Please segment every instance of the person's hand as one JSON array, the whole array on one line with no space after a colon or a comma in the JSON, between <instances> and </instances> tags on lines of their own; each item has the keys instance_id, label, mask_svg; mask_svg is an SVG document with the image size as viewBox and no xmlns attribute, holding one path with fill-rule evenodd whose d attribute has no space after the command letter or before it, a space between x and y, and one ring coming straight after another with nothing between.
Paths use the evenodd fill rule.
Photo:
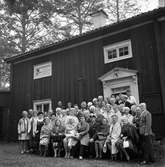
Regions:
<instances>
[{"instance_id":1,"label":"person's hand","mask_svg":"<svg viewBox=\"0 0 165 167\"><path fill-rule=\"evenodd\" d=\"M123 137L123 140L126 140L127 138L128 137Z\"/></svg>"},{"instance_id":2,"label":"person's hand","mask_svg":"<svg viewBox=\"0 0 165 167\"><path fill-rule=\"evenodd\" d=\"M91 137L90 142L93 142L95 140L92 138Z\"/></svg>"},{"instance_id":3,"label":"person's hand","mask_svg":"<svg viewBox=\"0 0 165 167\"><path fill-rule=\"evenodd\" d=\"M35 133L37 134L39 131L37 129Z\"/></svg>"},{"instance_id":4,"label":"person's hand","mask_svg":"<svg viewBox=\"0 0 165 167\"><path fill-rule=\"evenodd\" d=\"M80 136L79 132L78 134L77 132L76 137L79 138Z\"/></svg>"},{"instance_id":5,"label":"person's hand","mask_svg":"<svg viewBox=\"0 0 165 167\"><path fill-rule=\"evenodd\" d=\"M146 133L145 132L144 136L148 136L150 134Z\"/></svg>"}]
</instances>

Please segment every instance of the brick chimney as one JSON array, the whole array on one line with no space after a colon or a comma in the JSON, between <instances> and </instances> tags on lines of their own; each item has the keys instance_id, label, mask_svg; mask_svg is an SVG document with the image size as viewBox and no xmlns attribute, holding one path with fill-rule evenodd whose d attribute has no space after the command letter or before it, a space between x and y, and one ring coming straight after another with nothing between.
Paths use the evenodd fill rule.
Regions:
<instances>
[{"instance_id":1,"label":"brick chimney","mask_svg":"<svg viewBox=\"0 0 165 167\"><path fill-rule=\"evenodd\" d=\"M100 10L96 12L91 14L90 17L91 15L91 22L94 26L94 28L99 28L105 26L107 22L108 17L107 13L103 10Z\"/></svg>"},{"instance_id":2,"label":"brick chimney","mask_svg":"<svg viewBox=\"0 0 165 167\"><path fill-rule=\"evenodd\" d=\"M165 7L165 0L159 0L159 8L164 7Z\"/></svg>"}]
</instances>

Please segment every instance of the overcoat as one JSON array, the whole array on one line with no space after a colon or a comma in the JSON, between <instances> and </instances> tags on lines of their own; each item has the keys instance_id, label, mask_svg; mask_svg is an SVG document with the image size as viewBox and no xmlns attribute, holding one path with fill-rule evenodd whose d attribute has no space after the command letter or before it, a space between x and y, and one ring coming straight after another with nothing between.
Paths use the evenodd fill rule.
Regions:
<instances>
[{"instance_id":1,"label":"overcoat","mask_svg":"<svg viewBox=\"0 0 165 167\"><path fill-rule=\"evenodd\" d=\"M17 125L18 131L18 140L29 140L30 138L29 134L31 129L30 122L29 118L21 118L18 123L18 127Z\"/></svg>"}]
</instances>

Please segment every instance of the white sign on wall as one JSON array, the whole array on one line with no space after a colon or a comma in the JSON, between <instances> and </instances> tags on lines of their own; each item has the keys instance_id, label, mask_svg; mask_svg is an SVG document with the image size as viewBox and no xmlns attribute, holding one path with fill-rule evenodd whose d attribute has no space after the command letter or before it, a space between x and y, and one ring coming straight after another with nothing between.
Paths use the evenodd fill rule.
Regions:
<instances>
[{"instance_id":1,"label":"white sign on wall","mask_svg":"<svg viewBox=\"0 0 165 167\"><path fill-rule=\"evenodd\" d=\"M51 62L47 62L45 63L39 64L34 66L34 71L33 78L36 79L47 77L51 76L52 74L52 63Z\"/></svg>"}]
</instances>

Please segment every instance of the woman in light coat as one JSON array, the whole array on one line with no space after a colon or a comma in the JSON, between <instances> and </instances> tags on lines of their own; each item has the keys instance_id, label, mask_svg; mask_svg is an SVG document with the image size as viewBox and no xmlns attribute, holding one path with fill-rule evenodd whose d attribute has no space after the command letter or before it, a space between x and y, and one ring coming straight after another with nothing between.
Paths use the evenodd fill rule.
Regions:
<instances>
[{"instance_id":1,"label":"woman in light coat","mask_svg":"<svg viewBox=\"0 0 165 167\"><path fill-rule=\"evenodd\" d=\"M23 111L22 114L22 118L19 120L17 128L18 128L18 139L20 143L21 154L23 154L27 152L28 152L28 142L30 138L29 135L31 128L30 124L30 120L29 120L27 111Z\"/></svg>"},{"instance_id":2,"label":"woman in light coat","mask_svg":"<svg viewBox=\"0 0 165 167\"><path fill-rule=\"evenodd\" d=\"M71 158L72 156L70 155L72 147L76 145L78 141L78 137L77 126L79 122L77 117L73 115L75 114L73 113L75 113L73 109L71 110L70 111L68 116L66 116L64 125L65 131L65 137L63 141L64 145L65 153L65 158Z\"/></svg>"},{"instance_id":3,"label":"woman in light coat","mask_svg":"<svg viewBox=\"0 0 165 167\"><path fill-rule=\"evenodd\" d=\"M118 151L116 147L116 142L119 140L121 132L121 126L119 122L118 121L118 116L115 114L114 114L110 117L112 117L112 124L110 126L109 135L108 135L104 145L104 148L107 147L111 150L111 156L112 160L116 160Z\"/></svg>"}]
</instances>

